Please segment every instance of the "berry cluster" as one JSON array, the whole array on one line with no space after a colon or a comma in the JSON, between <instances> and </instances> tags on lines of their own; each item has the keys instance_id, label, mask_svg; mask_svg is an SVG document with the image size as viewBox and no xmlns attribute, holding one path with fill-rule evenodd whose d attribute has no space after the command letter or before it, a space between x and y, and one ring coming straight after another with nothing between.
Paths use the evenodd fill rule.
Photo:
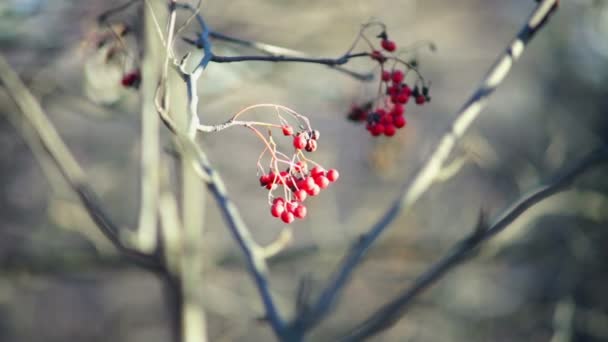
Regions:
<instances>
[{"instance_id":1,"label":"berry cluster","mask_svg":"<svg viewBox=\"0 0 608 342\"><path fill-rule=\"evenodd\" d=\"M277 105L260 104L249 107L233 116L233 120L250 109L262 107L270 107L274 108L280 124L260 122L248 122L246 127L254 131L257 137L264 142L265 148L258 158L259 184L268 191L268 201L271 215L289 224L296 219L303 219L307 214L307 209L303 202L309 197L316 196L339 178L339 172L335 169L326 170L323 166L310 159L309 154L317 150L320 132L312 128L308 119L304 116L286 107ZM272 133L274 129L280 130L283 136L291 139L292 153L286 153L280 150ZM267 137L257 128L260 125L268 128ZM267 167L262 165L262 161L268 161ZM275 195L275 191L279 191L281 195ZM292 124L294 119L297 124Z\"/></svg>"},{"instance_id":2,"label":"berry cluster","mask_svg":"<svg viewBox=\"0 0 608 342\"><path fill-rule=\"evenodd\" d=\"M277 197L273 199L270 209L271 215L280 219L284 222L289 224L295 220L295 218L302 219L307 215L307 209L304 203L308 196L317 196L324 189L339 178L339 173L336 169L332 169L325 171L321 166L315 166L309 171L305 162L299 161L284 171L279 172L278 174L272 171L260 177L260 185L271 191L281 186L285 188L286 197Z\"/></svg>"},{"instance_id":3,"label":"berry cluster","mask_svg":"<svg viewBox=\"0 0 608 342\"><path fill-rule=\"evenodd\" d=\"M431 100L429 93L429 87L416 68L416 62L406 62L393 53L397 48L395 42L389 39L384 29L378 37L383 51L376 49L370 44L372 51L368 56L379 64L381 74L377 98L360 106L353 106L348 115L348 119L355 122L366 122L366 128L372 136L384 135L389 137L395 135L397 130L406 126L407 122L405 116L406 106L412 98L417 105L423 105ZM406 83L409 74L414 74L410 84Z\"/></svg>"}]
</instances>

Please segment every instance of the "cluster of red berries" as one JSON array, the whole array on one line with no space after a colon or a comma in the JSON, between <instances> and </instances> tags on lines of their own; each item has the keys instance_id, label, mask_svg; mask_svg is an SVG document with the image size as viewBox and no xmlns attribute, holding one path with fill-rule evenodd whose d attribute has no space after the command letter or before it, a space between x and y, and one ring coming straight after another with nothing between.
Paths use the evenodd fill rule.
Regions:
<instances>
[{"instance_id":1,"label":"cluster of red berries","mask_svg":"<svg viewBox=\"0 0 608 342\"><path fill-rule=\"evenodd\" d=\"M127 87L125 88L131 87L136 89L139 87L141 80L141 74L139 69L136 69L126 74L122 77L121 82L122 86Z\"/></svg>"},{"instance_id":2,"label":"cluster of red berries","mask_svg":"<svg viewBox=\"0 0 608 342\"><path fill-rule=\"evenodd\" d=\"M309 128L296 133L293 127L285 123L281 127L283 135L293 137L292 143L296 152L294 158L299 161L282 161L289 163L289 167L283 171L278 171L275 163L268 173L264 172L259 178L260 186L264 187L272 193L280 187L284 189L284 196L274 198L270 208L271 215L280 219L284 222L289 224L297 218L302 220L307 214L307 209L304 203L308 196L316 196L339 178L339 172L335 169L327 170L303 156L303 151L313 152L317 149L320 132ZM316 165L308 170L308 161Z\"/></svg>"},{"instance_id":3,"label":"cluster of red berries","mask_svg":"<svg viewBox=\"0 0 608 342\"><path fill-rule=\"evenodd\" d=\"M294 135L293 128L285 124L282 128L283 133L285 136L289 136L293 135L293 145L296 150L301 150L303 149L308 152L312 152L316 151L318 145L317 141L320 136L320 132L317 130L312 130L298 133Z\"/></svg>"},{"instance_id":4,"label":"cluster of red berries","mask_svg":"<svg viewBox=\"0 0 608 342\"><path fill-rule=\"evenodd\" d=\"M284 222L290 224L295 218L302 219L307 215L307 209L303 203L308 196L317 196L324 189L339 178L339 172L335 169L331 169L327 171L317 165L308 172L306 164L301 161L296 163L285 171L278 172L278 174L272 171L260 177L260 185L271 191L275 189L279 186L283 186L287 189L286 198L278 197L273 200L270 210L272 216L279 218Z\"/></svg>"},{"instance_id":5,"label":"cluster of red berries","mask_svg":"<svg viewBox=\"0 0 608 342\"><path fill-rule=\"evenodd\" d=\"M380 90L378 97L375 101L371 101L361 106L354 106L348 115L348 119L357 122L367 122L366 128L372 136L377 136L384 135L389 137L395 135L397 130L406 126L407 122L405 117L406 105L412 97L417 105L422 105L431 100L429 93L429 89L416 71L419 78L414 82L414 86L412 89L405 81L408 72L414 67L414 63L407 63L393 56L387 56L378 50L374 50L370 53L370 57L375 60L381 65ZM380 44L385 51L392 52L396 50L396 45L393 41L388 39L386 32L382 32L378 37L382 40ZM395 60L395 65L398 63L404 65L404 71L393 67L392 71L385 70L384 66L385 62L390 59ZM422 87L417 85L422 82Z\"/></svg>"}]
</instances>

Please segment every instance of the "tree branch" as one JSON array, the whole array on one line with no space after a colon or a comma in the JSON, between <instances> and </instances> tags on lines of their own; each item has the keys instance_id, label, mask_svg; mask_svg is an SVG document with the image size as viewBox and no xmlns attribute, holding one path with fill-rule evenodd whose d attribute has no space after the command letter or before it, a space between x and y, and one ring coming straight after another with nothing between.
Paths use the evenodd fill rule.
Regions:
<instances>
[{"instance_id":1,"label":"tree branch","mask_svg":"<svg viewBox=\"0 0 608 342\"><path fill-rule=\"evenodd\" d=\"M144 268L158 272L163 270L162 262L153 254L142 253L125 245L120 238L120 229L110 218L104 209L92 188L88 185L84 172L79 165L61 138L38 102L3 57L0 54L0 79L3 83L9 95L15 102L21 111L24 118L32 127L36 135L74 191L78 194L81 202L93 220L101 231L115 247L132 261Z\"/></svg>"},{"instance_id":2,"label":"tree branch","mask_svg":"<svg viewBox=\"0 0 608 342\"><path fill-rule=\"evenodd\" d=\"M534 205L572 185L576 177L593 167L608 160L608 148L603 147L586 156L572 167L546 184L534 190L523 196L500 215L493 223L486 227L484 222L479 225L480 229L476 229L467 237L453 246L446 255L430 267L408 288L404 290L394 299L375 312L339 340L346 341L358 341L371 336L390 327L405 315L405 311L418 295L466 259L484 242L504 230L523 213Z\"/></svg>"},{"instance_id":3,"label":"tree branch","mask_svg":"<svg viewBox=\"0 0 608 342\"><path fill-rule=\"evenodd\" d=\"M352 58L367 56L370 54L366 53L361 53L352 55L348 53L341 57L337 58L314 58L305 53L291 49L260 42L245 40L214 31L209 29L201 15L189 4L179 4L177 7L188 10L195 14L203 32L199 36L196 40L187 38L181 38L186 42L195 46L205 49L205 56L209 56L211 61L218 63L225 63L251 61L280 62L293 62L322 64L341 72L361 81L370 81L374 78L372 73L359 73L340 66L347 63ZM211 43L209 37L239 45L252 48L267 55L265 56L216 56L211 53Z\"/></svg>"},{"instance_id":4,"label":"tree branch","mask_svg":"<svg viewBox=\"0 0 608 342\"><path fill-rule=\"evenodd\" d=\"M458 112L452 124L428 159L415 175L413 179L402 187L401 193L388 210L368 232L360 237L356 243L352 246L339 267L333 274L325 288L309 310L301 313L292 323L292 328L303 333L317 325L331 310L354 271L365 255L367 251L395 219L401 211L409 209L429 188L453 149L458 139L461 138L483 108L488 98L500 84L508 73L514 63L522 54L526 45L543 26L557 7L558 0L542 0L534 10L523 28L509 45L505 52L500 56L483 80L480 86Z\"/></svg>"},{"instance_id":5,"label":"tree branch","mask_svg":"<svg viewBox=\"0 0 608 342\"><path fill-rule=\"evenodd\" d=\"M219 207L231 233L245 257L248 269L256 285L266 312L266 318L269 322L278 338L283 339L286 332L285 324L272 298L267 277L267 267L265 257L265 251L254 241L252 236L237 208L229 198L227 194L226 188L219 174L213 169L204 152L193 142L182 135L180 135L179 143L184 151L184 155L189 158L194 157L198 167L203 171L207 179L207 186L212 195L215 199Z\"/></svg>"}]
</instances>

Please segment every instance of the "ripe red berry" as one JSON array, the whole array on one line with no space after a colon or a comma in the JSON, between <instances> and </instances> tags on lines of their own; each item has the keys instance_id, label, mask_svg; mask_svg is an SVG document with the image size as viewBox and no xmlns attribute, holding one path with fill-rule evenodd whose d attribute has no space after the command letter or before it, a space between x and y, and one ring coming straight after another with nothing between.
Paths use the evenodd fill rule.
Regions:
<instances>
[{"instance_id":1,"label":"ripe red berry","mask_svg":"<svg viewBox=\"0 0 608 342\"><path fill-rule=\"evenodd\" d=\"M138 87L141 80L141 76L139 70L135 70L131 72L126 74L125 74L121 80L121 84L125 87L133 87L137 88Z\"/></svg>"},{"instance_id":2,"label":"ripe red berry","mask_svg":"<svg viewBox=\"0 0 608 342\"><path fill-rule=\"evenodd\" d=\"M381 52L377 50L373 50L371 54L370 55L371 58L381 63L383 63L386 61L386 57Z\"/></svg>"},{"instance_id":3,"label":"ripe red berry","mask_svg":"<svg viewBox=\"0 0 608 342\"><path fill-rule=\"evenodd\" d=\"M307 142L306 139L304 135L301 133L294 137L293 144L293 146L297 149L301 150L301 149L305 148Z\"/></svg>"},{"instance_id":4,"label":"ripe red berry","mask_svg":"<svg viewBox=\"0 0 608 342\"><path fill-rule=\"evenodd\" d=\"M282 125L282 131L285 136L288 136L293 135L294 131L293 132L293 127L292 127L288 125L284 125L283 127Z\"/></svg>"},{"instance_id":5,"label":"ripe red berry","mask_svg":"<svg viewBox=\"0 0 608 342\"><path fill-rule=\"evenodd\" d=\"M416 104L421 105L425 103L426 99L424 95L418 95L415 100Z\"/></svg>"},{"instance_id":6,"label":"ripe red berry","mask_svg":"<svg viewBox=\"0 0 608 342\"><path fill-rule=\"evenodd\" d=\"M321 189L318 185L314 184L311 188L307 189L307 194L311 196L315 196L319 194L321 190Z\"/></svg>"},{"instance_id":7,"label":"ripe red berry","mask_svg":"<svg viewBox=\"0 0 608 342\"><path fill-rule=\"evenodd\" d=\"M386 124L384 125L392 124L393 122L393 115L388 113L381 117L381 123Z\"/></svg>"},{"instance_id":8,"label":"ripe red berry","mask_svg":"<svg viewBox=\"0 0 608 342\"><path fill-rule=\"evenodd\" d=\"M391 78L391 73L389 71L383 70L385 71L382 71L381 79L386 82L390 80Z\"/></svg>"},{"instance_id":9,"label":"ripe red berry","mask_svg":"<svg viewBox=\"0 0 608 342\"><path fill-rule=\"evenodd\" d=\"M320 166L316 166L312 168L310 172L311 177L315 178L319 176L319 175L323 175L325 174L325 170L321 167Z\"/></svg>"},{"instance_id":10,"label":"ripe red berry","mask_svg":"<svg viewBox=\"0 0 608 342\"><path fill-rule=\"evenodd\" d=\"M404 93L401 93L396 97L397 103L403 104L407 103L409 99L409 95L408 95Z\"/></svg>"},{"instance_id":11,"label":"ripe red berry","mask_svg":"<svg viewBox=\"0 0 608 342\"><path fill-rule=\"evenodd\" d=\"M384 125L380 124L374 124L371 128L371 132L372 136L378 136L382 134L383 134L384 130Z\"/></svg>"},{"instance_id":12,"label":"ripe red berry","mask_svg":"<svg viewBox=\"0 0 608 342\"><path fill-rule=\"evenodd\" d=\"M396 130L395 125L391 124L385 124L384 127L384 135L387 136L393 136L396 132Z\"/></svg>"},{"instance_id":13,"label":"ripe red berry","mask_svg":"<svg viewBox=\"0 0 608 342\"><path fill-rule=\"evenodd\" d=\"M294 197L300 202L304 202L307 197L307 194L305 189L300 189L295 192L294 193Z\"/></svg>"},{"instance_id":14,"label":"ripe red berry","mask_svg":"<svg viewBox=\"0 0 608 342\"><path fill-rule=\"evenodd\" d=\"M282 203L276 203L271 206L271 215L275 217L277 217L281 216L285 209Z\"/></svg>"},{"instance_id":15,"label":"ripe red berry","mask_svg":"<svg viewBox=\"0 0 608 342\"><path fill-rule=\"evenodd\" d=\"M391 111L391 113L393 116L397 116L402 115L405 113L405 107L404 105L400 103L395 103Z\"/></svg>"},{"instance_id":16,"label":"ripe red berry","mask_svg":"<svg viewBox=\"0 0 608 342\"><path fill-rule=\"evenodd\" d=\"M387 51L392 52L396 50L396 43L391 40L387 39L383 39L381 42L381 47Z\"/></svg>"},{"instance_id":17,"label":"ripe red berry","mask_svg":"<svg viewBox=\"0 0 608 342\"><path fill-rule=\"evenodd\" d=\"M285 202L285 201L282 197L278 197L273 200L273 205L275 204L279 204L283 205Z\"/></svg>"},{"instance_id":18,"label":"ripe red berry","mask_svg":"<svg viewBox=\"0 0 608 342\"><path fill-rule=\"evenodd\" d=\"M259 181L261 186L265 186L272 181L272 180L268 174L262 174L264 175L260 176Z\"/></svg>"},{"instance_id":19,"label":"ripe red berry","mask_svg":"<svg viewBox=\"0 0 608 342\"><path fill-rule=\"evenodd\" d=\"M330 169L327 173L326 178L331 182L335 182L339 177L339 172L335 169Z\"/></svg>"},{"instance_id":20,"label":"ripe red berry","mask_svg":"<svg viewBox=\"0 0 608 342\"><path fill-rule=\"evenodd\" d=\"M400 116L396 116L394 117L394 121L393 123L395 127L400 128L404 127L406 124L407 123L405 117L401 115Z\"/></svg>"},{"instance_id":21,"label":"ripe red berry","mask_svg":"<svg viewBox=\"0 0 608 342\"><path fill-rule=\"evenodd\" d=\"M291 201L286 203L285 207L287 211L293 213L295 209L298 205L298 203L294 201Z\"/></svg>"},{"instance_id":22,"label":"ripe red berry","mask_svg":"<svg viewBox=\"0 0 608 342\"><path fill-rule=\"evenodd\" d=\"M391 78L394 83L395 84L399 84L403 81L404 77L404 73L400 70L394 70L392 73Z\"/></svg>"},{"instance_id":23,"label":"ripe red berry","mask_svg":"<svg viewBox=\"0 0 608 342\"><path fill-rule=\"evenodd\" d=\"M299 204L295 209L293 212L294 216L297 218L301 219L305 217L307 213L307 208L303 204Z\"/></svg>"},{"instance_id":24,"label":"ripe red berry","mask_svg":"<svg viewBox=\"0 0 608 342\"><path fill-rule=\"evenodd\" d=\"M315 178L315 183L322 189L323 189L327 188L330 182L329 181L326 176L322 175L320 175Z\"/></svg>"},{"instance_id":25,"label":"ripe red berry","mask_svg":"<svg viewBox=\"0 0 608 342\"><path fill-rule=\"evenodd\" d=\"M395 84L394 84L389 87L388 88L388 94L392 96L395 96L399 94L401 89L400 89L399 85Z\"/></svg>"},{"instance_id":26,"label":"ripe red berry","mask_svg":"<svg viewBox=\"0 0 608 342\"><path fill-rule=\"evenodd\" d=\"M314 180L312 177L308 176L303 180L302 185L299 185L299 187L307 191L313 187L315 185Z\"/></svg>"},{"instance_id":27,"label":"ripe red berry","mask_svg":"<svg viewBox=\"0 0 608 342\"><path fill-rule=\"evenodd\" d=\"M317 141L312 139L308 141L306 144L305 149L307 152L314 152L317 148Z\"/></svg>"},{"instance_id":28,"label":"ripe red berry","mask_svg":"<svg viewBox=\"0 0 608 342\"><path fill-rule=\"evenodd\" d=\"M295 218L294 219L294 215L291 212L287 211L283 211L281 215L281 217L282 221L288 224L293 222Z\"/></svg>"}]
</instances>

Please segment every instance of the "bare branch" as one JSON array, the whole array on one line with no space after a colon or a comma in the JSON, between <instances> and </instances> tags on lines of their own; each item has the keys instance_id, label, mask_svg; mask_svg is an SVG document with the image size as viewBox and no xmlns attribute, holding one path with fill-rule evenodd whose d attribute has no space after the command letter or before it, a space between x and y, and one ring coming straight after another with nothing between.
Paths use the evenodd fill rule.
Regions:
<instances>
[{"instance_id":1,"label":"bare branch","mask_svg":"<svg viewBox=\"0 0 608 342\"><path fill-rule=\"evenodd\" d=\"M39 103L23 83L15 72L0 54L0 79L3 83L9 95L16 103L25 119L32 127L35 133L71 187L79 196L81 202L93 220L101 231L115 247L132 261L143 267L157 272L163 270L163 266L155 255L142 253L123 244L120 238L120 229L110 218L103 208L93 189L88 185L84 172L79 165L61 138L43 110Z\"/></svg>"},{"instance_id":2,"label":"bare branch","mask_svg":"<svg viewBox=\"0 0 608 342\"><path fill-rule=\"evenodd\" d=\"M545 185L523 196L500 215L493 223L486 227L484 221L479 222L481 229L476 229L467 237L453 246L446 255L430 267L409 287L403 291L398 296L371 315L354 329L340 339L346 341L358 341L382 331L390 327L400 319L417 295L437 281L448 272L472 255L475 250L485 241L504 230L515 220L528 209L550 196L564 190L574 182L575 178L591 168L601 163L608 161L608 148L604 147L585 157L571 168Z\"/></svg>"},{"instance_id":3,"label":"bare branch","mask_svg":"<svg viewBox=\"0 0 608 342\"><path fill-rule=\"evenodd\" d=\"M364 53L351 55L350 51L341 57L337 58L315 58L305 53L295 50L269 44L241 39L210 30L198 10L188 4L179 4L177 7L188 10L196 14L197 19L203 31L197 39L181 38L186 42L198 47L205 49L205 59L210 58L206 61L210 61L221 63L252 61L281 62L296 62L322 64L341 72L345 73L352 77L361 81L370 81L374 78L372 73L359 73L340 66L347 63L352 58L367 56L370 54ZM267 55L265 56L216 56L211 53L211 43L209 37L252 48Z\"/></svg>"},{"instance_id":4,"label":"bare branch","mask_svg":"<svg viewBox=\"0 0 608 342\"><path fill-rule=\"evenodd\" d=\"M407 210L429 189L455 145L458 139L462 137L473 121L477 118L487 99L495 90L508 73L512 65L522 54L526 45L544 24L557 7L558 0L542 0L533 12L523 28L509 45L505 52L500 56L483 80L480 86L458 112L452 124L426 162L414 176L412 181L405 183L399 196L388 210L370 230L359 238L349 251L339 267L332 276L326 287L308 312L303 313L292 322L293 328L304 332L312 328L320 322L331 310L354 271L365 255L367 251L378 238L395 219L402 210Z\"/></svg>"},{"instance_id":5,"label":"bare branch","mask_svg":"<svg viewBox=\"0 0 608 342\"><path fill-rule=\"evenodd\" d=\"M218 173L212 167L203 151L189 139L182 135L180 135L178 140L184 150L184 157L196 157L195 161L208 177L207 186L217 203L232 235L245 257L248 269L253 278L261 298L266 311L266 318L270 323L277 337L283 336L286 331L284 322L273 301L267 277L267 267L265 257L265 250L256 243L240 214L237 208L229 198L223 181Z\"/></svg>"}]
</instances>

